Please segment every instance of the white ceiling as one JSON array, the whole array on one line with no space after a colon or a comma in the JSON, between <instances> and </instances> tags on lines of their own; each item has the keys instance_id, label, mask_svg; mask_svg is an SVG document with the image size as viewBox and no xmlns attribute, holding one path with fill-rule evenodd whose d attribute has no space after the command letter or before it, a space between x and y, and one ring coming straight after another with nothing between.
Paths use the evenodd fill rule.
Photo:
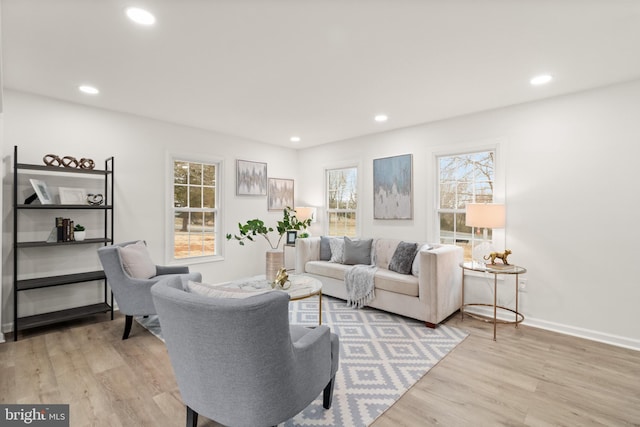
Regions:
<instances>
[{"instance_id":1,"label":"white ceiling","mask_svg":"<svg viewBox=\"0 0 640 427\"><path fill-rule=\"evenodd\" d=\"M231 134L287 147L306 147L640 78L640 1L636 0L135 0L2 0L3 84L7 88ZM127 6L146 7L158 20L153 27L138 27L124 16ZM542 87L529 86L529 78L540 73L552 73L554 82ZM77 85L90 82L102 91L93 97L78 93ZM372 117L380 112L389 115L388 123L376 123ZM293 134L303 138L298 144L288 141Z\"/></svg>"}]
</instances>

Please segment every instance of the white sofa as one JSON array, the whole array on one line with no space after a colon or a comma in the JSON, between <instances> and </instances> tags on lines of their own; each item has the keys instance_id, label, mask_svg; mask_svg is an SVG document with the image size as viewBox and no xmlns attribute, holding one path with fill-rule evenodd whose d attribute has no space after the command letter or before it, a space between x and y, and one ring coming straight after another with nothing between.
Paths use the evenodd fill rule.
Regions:
<instances>
[{"instance_id":1,"label":"white sofa","mask_svg":"<svg viewBox=\"0 0 640 427\"><path fill-rule=\"evenodd\" d=\"M419 242L421 248L415 257L412 268L413 274L402 274L389 270L389 264L400 241L395 239L373 239L371 247L371 264L375 264L378 268L374 277L375 291L375 298L367 304L368 306L420 320L425 322L428 327L434 327L459 309L461 305L462 273L459 263L463 261L463 250L459 246L434 244L428 249ZM347 293L344 281L345 272L353 266L320 259L321 237L316 237L296 239L296 273L311 276L321 281L323 285L322 294L347 300Z\"/></svg>"}]
</instances>

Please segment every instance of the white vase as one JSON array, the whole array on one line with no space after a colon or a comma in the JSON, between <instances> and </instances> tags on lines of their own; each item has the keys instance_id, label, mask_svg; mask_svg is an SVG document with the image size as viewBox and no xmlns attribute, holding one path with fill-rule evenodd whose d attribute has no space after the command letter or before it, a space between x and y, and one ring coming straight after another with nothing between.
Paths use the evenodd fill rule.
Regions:
<instances>
[{"instance_id":1,"label":"white vase","mask_svg":"<svg viewBox=\"0 0 640 427\"><path fill-rule=\"evenodd\" d=\"M284 254L282 250L268 250L266 253L266 272L265 274L266 278L269 282L273 282L277 274L278 270L284 266Z\"/></svg>"},{"instance_id":2,"label":"white vase","mask_svg":"<svg viewBox=\"0 0 640 427\"><path fill-rule=\"evenodd\" d=\"M86 231L74 231L74 237L75 241L81 241L85 240L86 236Z\"/></svg>"}]
</instances>

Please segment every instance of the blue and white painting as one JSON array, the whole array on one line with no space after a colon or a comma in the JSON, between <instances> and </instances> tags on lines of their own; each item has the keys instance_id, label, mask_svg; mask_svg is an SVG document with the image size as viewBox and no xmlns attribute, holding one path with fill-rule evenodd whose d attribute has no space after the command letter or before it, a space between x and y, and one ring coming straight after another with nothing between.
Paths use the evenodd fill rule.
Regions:
<instances>
[{"instance_id":1,"label":"blue and white painting","mask_svg":"<svg viewBox=\"0 0 640 427\"><path fill-rule=\"evenodd\" d=\"M412 154L396 156L378 159L374 159L373 169L374 185L374 219L412 219L413 210L412 207Z\"/></svg>"}]
</instances>

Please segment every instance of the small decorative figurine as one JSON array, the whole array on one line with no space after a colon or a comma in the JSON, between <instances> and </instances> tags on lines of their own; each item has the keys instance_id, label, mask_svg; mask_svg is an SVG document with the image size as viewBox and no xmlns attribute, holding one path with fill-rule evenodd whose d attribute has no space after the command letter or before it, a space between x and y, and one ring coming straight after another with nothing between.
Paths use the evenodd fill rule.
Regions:
<instances>
[{"instance_id":1,"label":"small decorative figurine","mask_svg":"<svg viewBox=\"0 0 640 427\"><path fill-rule=\"evenodd\" d=\"M272 285L272 288L278 287L282 289L288 289L291 285L288 274L286 270L287 269L283 267L278 270L278 271ZM285 287L285 283L289 283L289 285Z\"/></svg>"},{"instance_id":2,"label":"small decorative figurine","mask_svg":"<svg viewBox=\"0 0 640 427\"><path fill-rule=\"evenodd\" d=\"M503 252L491 252L489 255L482 257L486 260L490 260L491 265L496 265L495 260L498 259L502 260L503 264L505 265L509 265L507 258L512 252L511 250L507 249Z\"/></svg>"}]
</instances>

